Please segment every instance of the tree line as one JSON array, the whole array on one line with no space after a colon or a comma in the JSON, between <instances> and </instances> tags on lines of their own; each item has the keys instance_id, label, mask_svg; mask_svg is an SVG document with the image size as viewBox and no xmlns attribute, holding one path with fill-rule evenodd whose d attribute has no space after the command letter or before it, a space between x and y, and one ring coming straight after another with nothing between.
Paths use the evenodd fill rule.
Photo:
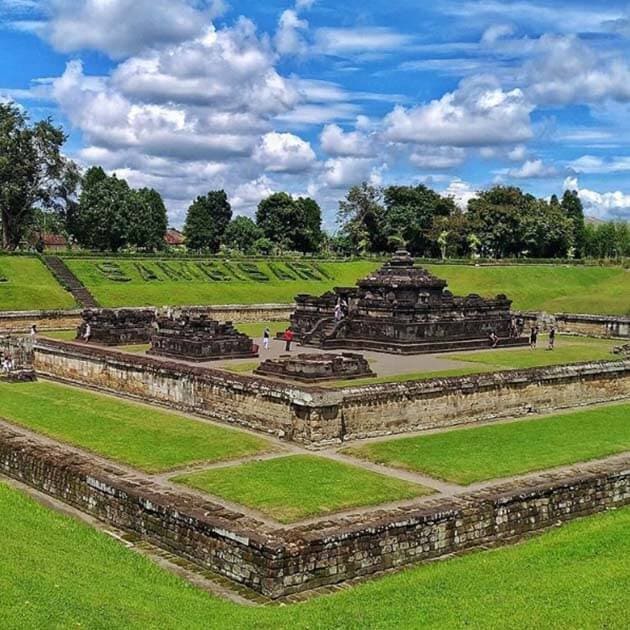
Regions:
<instances>
[{"instance_id":1,"label":"tree line","mask_svg":"<svg viewBox=\"0 0 630 630\"><path fill-rule=\"evenodd\" d=\"M295 198L285 192L273 193L258 204L254 218L234 216L227 194L218 189L196 198L188 209L183 230L188 250L211 253L237 251L248 255L294 252L346 255L382 254L404 247L417 256L451 258L477 257L498 258L520 257L543 258L614 258L630 256L630 230L627 222L587 223L578 193L566 190L561 198L540 199L516 187L498 186L478 193L462 211L451 197L441 195L425 185L376 187L365 183L351 188L339 204L337 233L329 235L322 228L322 211L315 200L306 196ZM82 173L61 151L67 136L48 119L32 124L22 110L10 103L0 105L0 213L3 249L12 250L21 246L30 233L52 232L65 234L84 249L115 252L124 249L159 250L165 246L164 237L168 224L166 207L158 191L150 188L132 189L124 179L108 174L98 165Z\"/></svg>"}]
</instances>

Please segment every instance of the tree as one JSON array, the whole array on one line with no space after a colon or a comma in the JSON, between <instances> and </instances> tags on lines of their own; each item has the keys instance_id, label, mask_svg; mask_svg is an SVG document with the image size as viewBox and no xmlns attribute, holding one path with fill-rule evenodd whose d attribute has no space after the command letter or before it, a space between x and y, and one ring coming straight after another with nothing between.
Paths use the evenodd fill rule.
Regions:
<instances>
[{"instance_id":1,"label":"tree","mask_svg":"<svg viewBox=\"0 0 630 630\"><path fill-rule=\"evenodd\" d=\"M573 241L577 256L580 257L584 255L585 239L585 221L584 217L583 206L577 191L567 191L564 192L560 205L572 223Z\"/></svg>"},{"instance_id":2,"label":"tree","mask_svg":"<svg viewBox=\"0 0 630 630\"><path fill-rule=\"evenodd\" d=\"M299 227L295 203L292 197L285 192L279 192L262 199L258 205L256 213L256 222L266 238L278 245L281 250L294 249L295 237Z\"/></svg>"},{"instance_id":3,"label":"tree","mask_svg":"<svg viewBox=\"0 0 630 630\"><path fill-rule=\"evenodd\" d=\"M319 250L323 241L322 222L322 216L321 209L315 200L309 197L300 197L295 201L296 213L296 220L298 224L294 237L294 248L299 251L304 252L315 252Z\"/></svg>"},{"instance_id":4,"label":"tree","mask_svg":"<svg viewBox=\"0 0 630 630\"><path fill-rule=\"evenodd\" d=\"M243 253L248 254L254 253L254 244L265 235L262 231L250 217L239 216L232 219L225 232L223 240L225 245L238 250Z\"/></svg>"},{"instance_id":5,"label":"tree","mask_svg":"<svg viewBox=\"0 0 630 630\"><path fill-rule=\"evenodd\" d=\"M551 202L547 203L544 199L538 199L535 203L531 204L528 212L521 215L523 246L530 256L539 258L566 257L573 248L574 231L572 222L566 215L563 209L559 204Z\"/></svg>"},{"instance_id":6,"label":"tree","mask_svg":"<svg viewBox=\"0 0 630 630\"><path fill-rule=\"evenodd\" d=\"M29 126L29 118L14 103L0 104L0 221L2 228L2 244L5 249L16 249L32 222L36 208L52 212L62 213L75 192L79 178L77 166L60 153L66 137L61 128L55 127L49 118Z\"/></svg>"},{"instance_id":7,"label":"tree","mask_svg":"<svg viewBox=\"0 0 630 630\"><path fill-rule=\"evenodd\" d=\"M128 244L152 251L164 248L164 238L168 225L167 211L161 196L156 190L147 188L131 191L130 206L131 212L129 220Z\"/></svg>"},{"instance_id":8,"label":"tree","mask_svg":"<svg viewBox=\"0 0 630 630\"><path fill-rule=\"evenodd\" d=\"M394 237L399 237L412 254L431 254L431 249L434 243L430 235L435 217L447 217L457 209L452 198L441 196L431 189L423 185L416 186L390 186L384 190L385 212L385 230L388 236L388 240L396 245L398 241Z\"/></svg>"},{"instance_id":9,"label":"tree","mask_svg":"<svg viewBox=\"0 0 630 630\"><path fill-rule=\"evenodd\" d=\"M352 187L348 192L345 199L339 202L338 221L340 227L341 235L346 237L354 252L381 252L387 249L387 236L385 232L385 210L383 204L383 194L381 189L364 182L360 185Z\"/></svg>"},{"instance_id":10,"label":"tree","mask_svg":"<svg viewBox=\"0 0 630 630\"><path fill-rule=\"evenodd\" d=\"M218 251L232 216L232 210L224 190L209 191L207 195L197 197L188 210L184 228L187 246L191 249L196 250L206 249L214 253Z\"/></svg>"},{"instance_id":11,"label":"tree","mask_svg":"<svg viewBox=\"0 0 630 630\"><path fill-rule=\"evenodd\" d=\"M73 233L78 243L84 247L92 249L116 251L125 246L129 241L131 218L138 211L137 200L125 180L119 179L115 175L102 177L103 171L98 167L93 167L87 171L83 179L83 184L73 228Z\"/></svg>"}]
</instances>

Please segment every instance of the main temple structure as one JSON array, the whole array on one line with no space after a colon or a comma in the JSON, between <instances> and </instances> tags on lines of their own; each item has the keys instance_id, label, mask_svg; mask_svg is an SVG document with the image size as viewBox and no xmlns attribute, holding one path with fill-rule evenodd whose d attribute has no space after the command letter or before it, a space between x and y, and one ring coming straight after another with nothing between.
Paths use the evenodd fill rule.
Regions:
<instances>
[{"instance_id":1,"label":"main temple structure","mask_svg":"<svg viewBox=\"0 0 630 630\"><path fill-rule=\"evenodd\" d=\"M407 251L400 250L382 268L357 283L357 288L337 288L318 297L302 294L296 297L297 308L291 317L292 327L301 344L328 349L370 350L398 354L414 354L483 348L492 345L504 346L525 345L526 339L515 334L512 315L510 311L511 301L504 294L488 299L473 294L463 297L456 297L446 289L447 283L420 267L414 266L414 261Z\"/></svg>"}]
</instances>

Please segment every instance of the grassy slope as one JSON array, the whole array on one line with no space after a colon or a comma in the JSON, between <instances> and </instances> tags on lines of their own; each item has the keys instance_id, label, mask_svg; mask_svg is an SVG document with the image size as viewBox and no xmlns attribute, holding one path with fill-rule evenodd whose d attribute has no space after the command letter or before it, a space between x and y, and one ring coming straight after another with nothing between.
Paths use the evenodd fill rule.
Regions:
<instances>
[{"instance_id":1,"label":"grassy slope","mask_svg":"<svg viewBox=\"0 0 630 630\"><path fill-rule=\"evenodd\" d=\"M80 627L113 630L244 628L274 629L365 628L603 628L626 628L630 594L630 507L576 521L515 546L480 552L407 570L331 595L323 596L303 604L253 609L222 600L200 591L94 529L46 509L16 491L0 484L0 538L3 542L0 557L0 615L4 629Z\"/></svg>"},{"instance_id":2,"label":"grassy slope","mask_svg":"<svg viewBox=\"0 0 630 630\"><path fill-rule=\"evenodd\" d=\"M375 268L377 263L366 261L342 263L321 263L334 280L316 281L297 280L293 281L283 281L276 278L265 263L257 263L258 267L271 278L268 282L241 281L219 282L199 279L174 281L167 279L150 260L142 262L153 269L162 280L146 282L142 280L132 261L119 260L120 269L133 280L124 283L110 281L95 267L99 260L66 259L67 264L93 293L101 304L108 306L119 306L223 304L292 303L296 294L306 292L320 294L336 286L353 285L356 280Z\"/></svg>"},{"instance_id":3,"label":"grassy slope","mask_svg":"<svg viewBox=\"0 0 630 630\"><path fill-rule=\"evenodd\" d=\"M504 293L514 301L513 308L521 310L542 310L552 313L560 312L610 314L630 314L630 271L619 268L589 267L573 267L562 265L534 265L523 267L484 267L439 265L429 267L433 273L448 280L450 290L457 295L473 292L485 295Z\"/></svg>"},{"instance_id":4,"label":"grassy slope","mask_svg":"<svg viewBox=\"0 0 630 630\"><path fill-rule=\"evenodd\" d=\"M617 268L541 265L490 267L480 267L456 265L433 265L429 268L437 275L448 280L450 289L456 294L478 293L482 295L505 293L513 300L515 309L615 314L630 314L630 271ZM245 282L163 281L143 282L130 260L120 260L120 266L133 281L125 283L118 283L107 280L95 267L97 260L67 259L68 264L104 304L109 306L130 305L161 305L167 301L173 304L291 302L296 294L302 292L318 294L336 285L353 285L355 281L376 267L378 263L367 261L344 263L327 263L323 265L336 280L327 282L283 281L275 279L264 262L259 265L273 279L268 283Z\"/></svg>"},{"instance_id":5,"label":"grassy slope","mask_svg":"<svg viewBox=\"0 0 630 630\"><path fill-rule=\"evenodd\" d=\"M297 455L268 460L250 462L236 466L214 469L177 477L175 481L206 491L210 493L260 510L282 522L287 523L311 516L326 514L344 509L365 505L372 505L415 497L431 492L422 486L388 477L341 463L313 456Z\"/></svg>"},{"instance_id":6,"label":"grassy slope","mask_svg":"<svg viewBox=\"0 0 630 630\"><path fill-rule=\"evenodd\" d=\"M470 429L463 429L423 436L389 440L346 449L346 453L380 463L423 472L445 479L465 484L584 461L630 450L630 403L504 424L491 425Z\"/></svg>"},{"instance_id":7,"label":"grassy slope","mask_svg":"<svg viewBox=\"0 0 630 630\"><path fill-rule=\"evenodd\" d=\"M199 461L218 461L252 454L269 449L269 443L265 440L237 430L219 427L171 413L69 387L46 382L13 385L0 383L0 416L38 432L150 472L165 470Z\"/></svg>"},{"instance_id":8,"label":"grassy slope","mask_svg":"<svg viewBox=\"0 0 630 630\"><path fill-rule=\"evenodd\" d=\"M6 277L9 281L0 283L0 310L22 310L75 308L74 300L70 294L60 286L45 266L38 258L19 256L0 256L0 277Z\"/></svg>"}]
</instances>

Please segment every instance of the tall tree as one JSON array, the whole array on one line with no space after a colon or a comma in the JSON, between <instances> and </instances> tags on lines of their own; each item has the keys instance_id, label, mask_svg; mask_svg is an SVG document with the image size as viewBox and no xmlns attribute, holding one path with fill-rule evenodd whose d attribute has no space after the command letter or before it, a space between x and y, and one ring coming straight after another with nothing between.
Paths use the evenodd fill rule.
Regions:
<instances>
[{"instance_id":1,"label":"tall tree","mask_svg":"<svg viewBox=\"0 0 630 630\"><path fill-rule=\"evenodd\" d=\"M383 194L381 189L364 182L360 185L352 187L348 192L345 198L339 203L338 220L342 234L355 252L381 252L387 249L387 236L385 232L385 210L383 204Z\"/></svg>"},{"instance_id":2,"label":"tall tree","mask_svg":"<svg viewBox=\"0 0 630 630\"><path fill-rule=\"evenodd\" d=\"M223 242L228 247L236 249L243 253L249 254L254 253L254 246L257 241L264 236L262 231L251 218L243 216L236 216L229 224L225 232Z\"/></svg>"},{"instance_id":3,"label":"tall tree","mask_svg":"<svg viewBox=\"0 0 630 630\"><path fill-rule=\"evenodd\" d=\"M435 243L431 238L431 231L436 217L447 217L455 211L456 207L452 198L440 196L437 192L423 185L415 186L391 186L384 189L385 212L385 229L390 243L397 244L399 239L403 241L412 254L423 254L430 255Z\"/></svg>"},{"instance_id":4,"label":"tall tree","mask_svg":"<svg viewBox=\"0 0 630 630\"><path fill-rule=\"evenodd\" d=\"M296 250L303 252L315 252L319 250L323 241L322 222L322 214L321 209L315 200L309 197L300 197L295 200L296 215L298 224L298 228L294 236L294 245Z\"/></svg>"},{"instance_id":5,"label":"tall tree","mask_svg":"<svg viewBox=\"0 0 630 630\"><path fill-rule=\"evenodd\" d=\"M129 219L129 227L128 242L132 245L153 251L164 247L164 238L168 225L167 211L161 196L156 190L147 188L143 188L136 191L132 191L131 200L133 211Z\"/></svg>"},{"instance_id":6,"label":"tall tree","mask_svg":"<svg viewBox=\"0 0 630 630\"><path fill-rule=\"evenodd\" d=\"M580 257L584 255L585 239L585 221L583 207L577 191L570 191L566 190L563 195L561 205L569 219L571 220L573 228L573 241L577 256Z\"/></svg>"},{"instance_id":7,"label":"tall tree","mask_svg":"<svg viewBox=\"0 0 630 630\"><path fill-rule=\"evenodd\" d=\"M92 249L116 251L128 244L130 231L131 217L138 212L137 200L125 180L119 179L115 175L102 177L100 166L87 171L83 180L83 184L73 228L75 237L78 243L84 247Z\"/></svg>"},{"instance_id":8,"label":"tall tree","mask_svg":"<svg viewBox=\"0 0 630 630\"><path fill-rule=\"evenodd\" d=\"M208 250L214 253L218 251L232 216L232 210L224 190L209 191L205 196L198 196L188 209L184 229L187 247L194 250Z\"/></svg>"},{"instance_id":9,"label":"tall tree","mask_svg":"<svg viewBox=\"0 0 630 630\"><path fill-rule=\"evenodd\" d=\"M2 228L2 244L5 249L16 249L33 221L35 208L62 213L75 192L79 177L76 165L61 154L61 148L66 139L62 129L53 125L50 119L37 122L31 125L27 116L14 103L0 104L0 221Z\"/></svg>"}]
</instances>

